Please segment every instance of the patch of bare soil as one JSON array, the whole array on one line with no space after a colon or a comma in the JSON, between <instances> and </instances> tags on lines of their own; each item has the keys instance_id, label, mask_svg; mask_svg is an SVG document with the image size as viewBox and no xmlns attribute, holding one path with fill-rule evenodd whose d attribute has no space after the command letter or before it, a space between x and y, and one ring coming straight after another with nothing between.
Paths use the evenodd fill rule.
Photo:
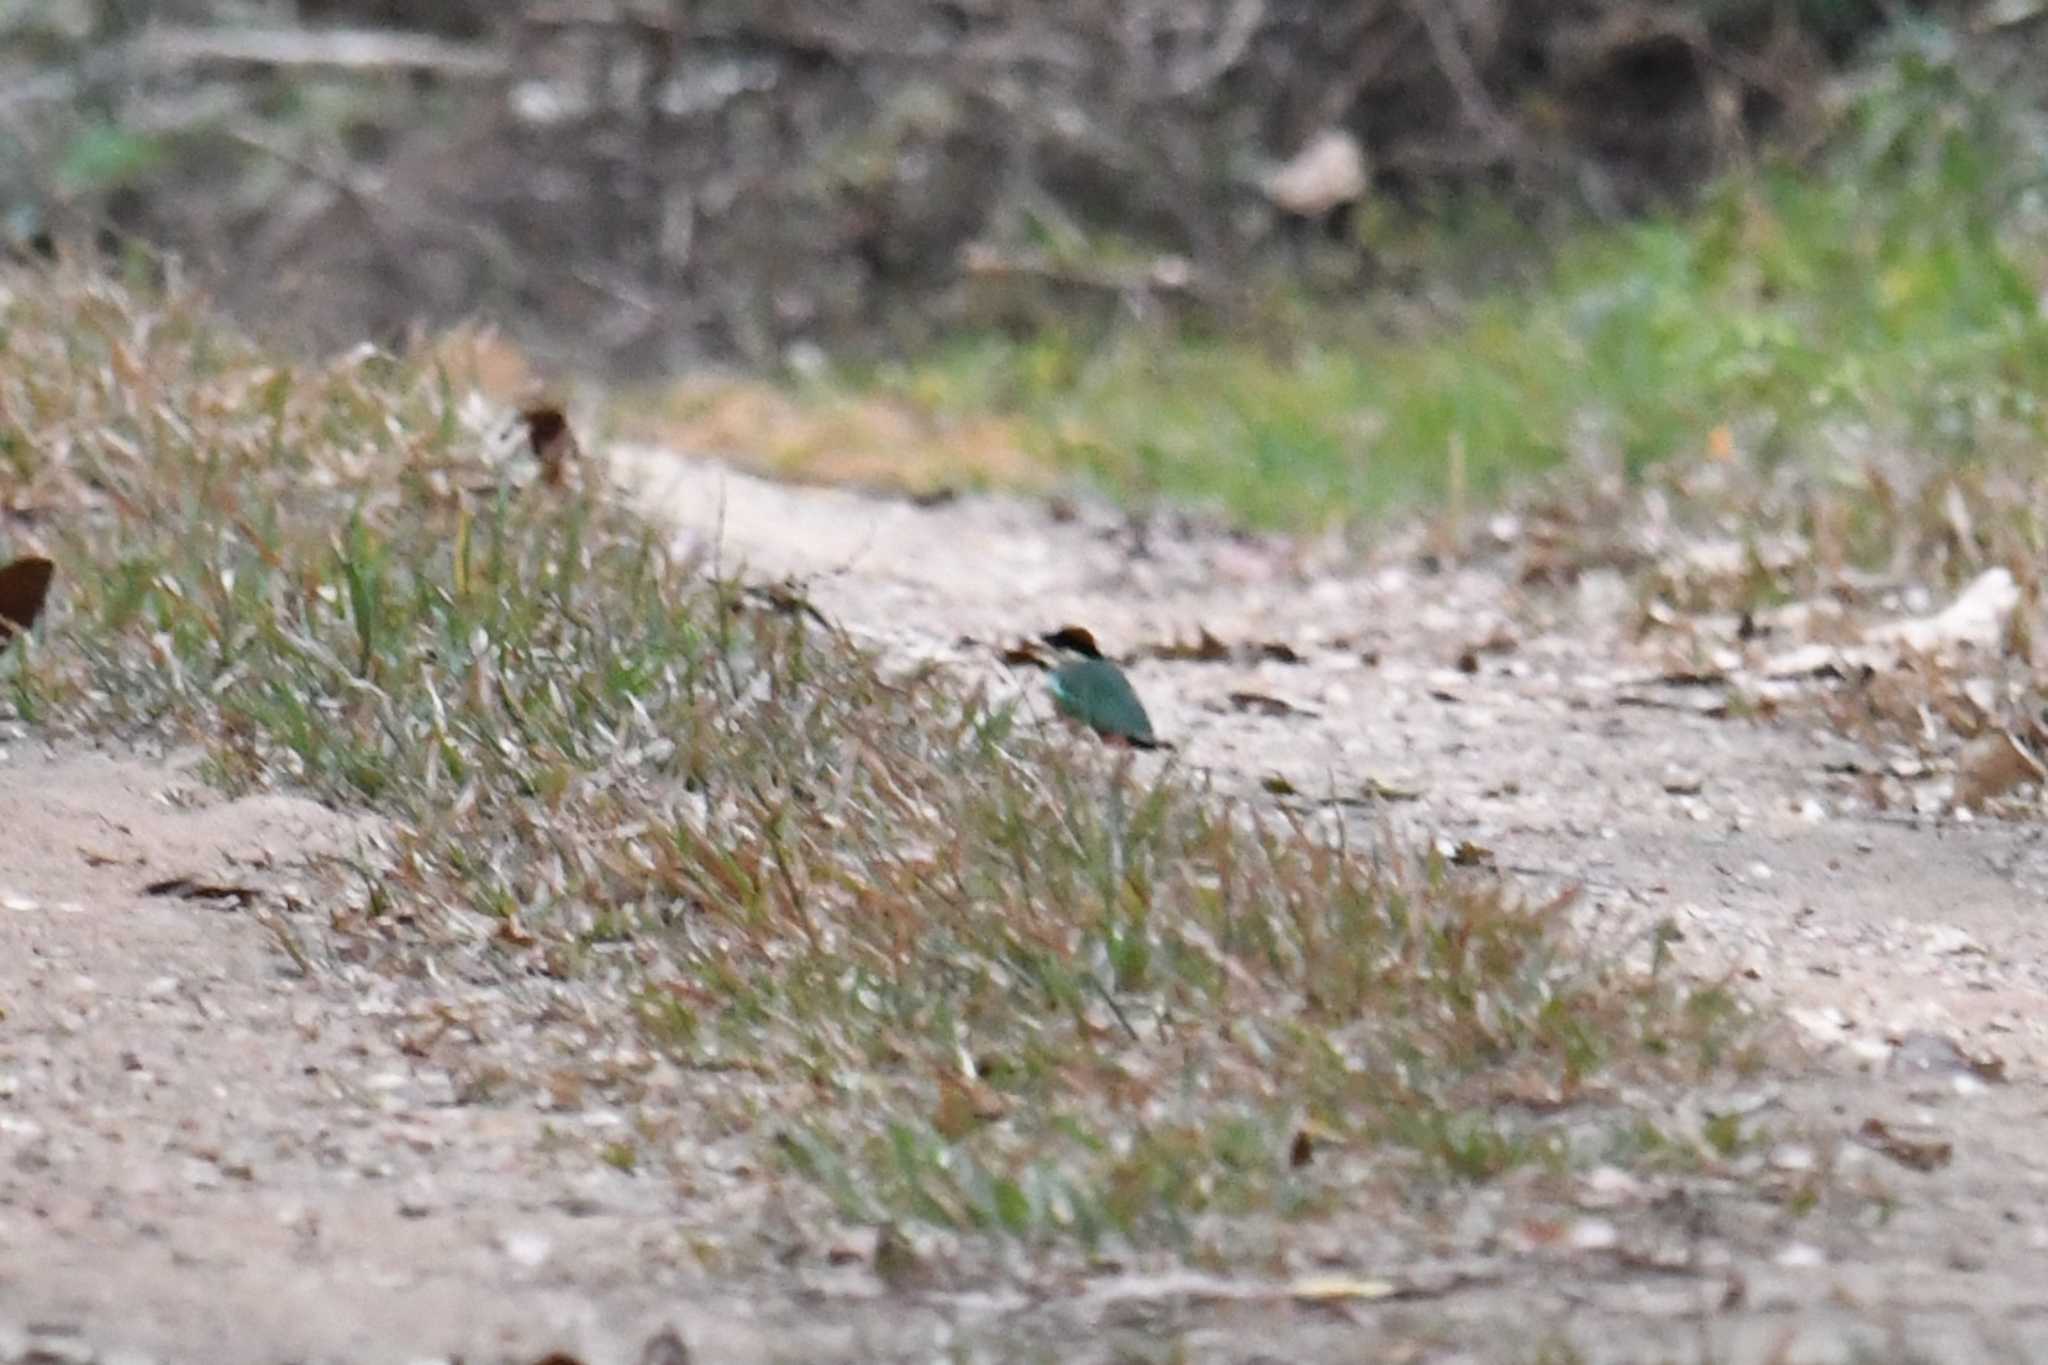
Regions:
<instances>
[{"instance_id":1,"label":"patch of bare soil","mask_svg":"<svg viewBox=\"0 0 2048 1365\"><path fill-rule=\"evenodd\" d=\"M323 866L377 838L374 824L289 797L218 800L185 764L84 753L45 755L19 743L0 762L0 1360L142 1359L229 1362L535 1359L550 1349L589 1349L591 1360L632 1359L624 1344L675 1325L712 1361L771 1358L743 1311L700 1312L666 1260L665 1227L624 1173L550 1163L545 1129L602 1116L551 1112L548 1106L460 1104L459 1080L419 1055L418 1030L438 1006L479 1003L454 982L396 982L359 973L323 949L323 921L346 896ZM777 1349L828 1359L848 1342L794 1320L774 1325Z\"/></svg>"},{"instance_id":2,"label":"patch of bare soil","mask_svg":"<svg viewBox=\"0 0 2048 1365\"><path fill-rule=\"evenodd\" d=\"M795 576L820 610L907 665L934 659L1031 698L1039 679L1003 668L998 648L1067 621L1088 625L1131 669L1162 733L1222 790L1293 806L1370 839L1389 827L1462 845L1539 893L1581 883L1587 928L1605 946L1645 953L1660 922L1681 965L1736 975L1745 996L1796 1021L1807 1053L1738 1093L1701 1098L1773 1134L1757 1157L1789 1194L1777 1203L1707 1181L1597 1174L1570 1186L1568 1219L1532 1221L1509 1189L1486 1190L1403 1227L1334 1223L1270 1283L1199 1276L888 1290L863 1260L808 1252L763 1283L718 1277L699 1252L719 1226L773 1227L773 1200L562 1157L563 1139L628 1120L608 1096L482 1092L434 1030L508 1048L578 1045L575 987L510 984L445 959L396 976L353 960L335 917L364 913L332 861L379 839L375 824L285 797L224 802L176 763L11 745L0 771L0 1361L132 1359L232 1361L530 1360L562 1348L595 1365L633 1361L671 1325L698 1361L1129 1360L1270 1361L1535 1359L1555 1339L1592 1361L2048 1360L2048 1143L2041 1135L2048 851L2033 825L1877 816L1856 801L1849 744L1818 729L1708 715L1680 689L1641 687L1620 584L1589 578L1572 596L1523 596L1496 570L1337 569L1300 546L981 497L934 508L771 484L657 449L612 451L619 483L646 511L758 576ZM636 1103L682 1105L705 1079L646 1067ZM1289 1275L1384 1278L1380 1291L1285 1292Z\"/></svg>"}]
</instances>

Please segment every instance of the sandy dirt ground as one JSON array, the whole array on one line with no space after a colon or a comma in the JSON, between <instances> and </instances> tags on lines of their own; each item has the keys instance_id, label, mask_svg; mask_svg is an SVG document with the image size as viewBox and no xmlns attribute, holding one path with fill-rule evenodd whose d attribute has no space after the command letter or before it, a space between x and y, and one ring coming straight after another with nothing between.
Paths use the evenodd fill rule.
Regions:
<instances>
[{"instance_id":1,"label":"sandy dirt ground","mask_svg":"<svg viewBox=\"0 0 2048 1365\"><path fill-rule=\"evenodd\" d=\"M229 802L209 794L187 755L53 750L15 726L0 763L0 1361L533 1361L556 1349L594 1365L720 1361L1530 1360L1566 1340L1588 1361L2048 1361L2048 1010L2048 849L2036 824L1875 813L1853 798L1873 757L1810 722L1730 719L1640 682L1622 586L1593 577L1566 595L1522 596L1496 568L1334 567L1298 546L992 497L931 506L773 484L655 449L613 451L620 488L680 538L760 577L801 576L814 603L857 637L909 662L935 659L1007 689L996 647L1071 620L1125 657L1178 761L1255 800L1345 798L1314 816L1474 845L1534 894L1580 884L1586 929L1622 952L1666 921L1687 967L1732 971L1747 1000L1784 1019L1806 1058L1714 1100L1788 1135L1768 1159L1790 1179L1825 1161L1840 1191L1800 1217L1759 1199L1611 1177L1589 1183L1557 1236L1533 1236L1496 1197L1477 1195L1433 1225L1334 1234L1326 1264L1399 1280L1392 1298L1314 1303L1190 1275L891 1293L863 1265L794 1264L786 1275L737 1281L705 1271L691 1239L722 1220L768 1216L735 1196L554 1156L560 1132L620 1122L617 1112L541 1094L474 1103L422 1033L483 1012L532 1019L506 984L430 963L404 978L366 972L318 931L332 887L309 861L375 845L376 823L282 796ZM1205 631L1232 649L1215 663L1148 657ZM687 1104L690 1080L654 1073L653 1096ZM1891 1155L1852 1138L1873 1119L1893 1135ZM1949 1158L1924 1171L1895 1158L1940 1151Z\"/></svg>"}]
</instances>

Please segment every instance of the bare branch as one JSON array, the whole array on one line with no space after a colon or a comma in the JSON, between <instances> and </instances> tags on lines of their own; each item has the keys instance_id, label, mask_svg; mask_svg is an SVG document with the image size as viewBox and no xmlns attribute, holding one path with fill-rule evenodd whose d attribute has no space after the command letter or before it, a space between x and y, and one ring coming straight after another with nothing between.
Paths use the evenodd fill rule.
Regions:
<instances>
[{"instance_id":1,"label":"bare branch","mask_svg":"<svg viewBox=\"0 0 2048 1365\"><path fill-rule=\"evenodd\" d=\"M493 78L508 74L505 54L492 46L458 43L423 35L364 30L247 29L164 27L149 29L131 43L130 54L145 64L174 67L210 64L247 65L270 67L326 67L349 72L413 70L460 78Z\"/></svg>"},{"instance_id":2,"label":"bare branch","mask_svg":"<svg viewBox=\"0 0 2048 1365\"><path fill-rule=\"evenodd\" d=\"M1044 252L1021 251L1008 254L982 243L971 243L961 251L961 266L968 276L993 279L1028 278L1122 295L1145 294L1180 294L1216 301L1227 293L1219 283L1197 271L1184 256L1159 256L1147 263L1123 267L1063 262Z\"/></svg>"},{"instance_id":3,"label":"bare branch","mask_svg":"<svg viewBox=\"0 0 2048 1365\"><path fill-rule=\"evenodd\" d=\"M1519 129L1495 107L1455 29L1452 17L1438 0L1406 0L1407 6L1424 27L1441 71L1472 123L1490 138L1502 154L1512 154L1520 148L1522 141Z\"/></svg>"},{"instance_id":4,"label":"bare branch","mask_svg":"<svg viewBox=\"0 0 2048 1365\"><path fill-rule=\"evenodd\" d=\"M1170 85L1173 94L1184 97L1210 86L1242 61L1253 39L1266 19L1266 0L1235 0L1213 45L1198 61L1187 64L1174 73Z\"/></svg>"}]
</instances>

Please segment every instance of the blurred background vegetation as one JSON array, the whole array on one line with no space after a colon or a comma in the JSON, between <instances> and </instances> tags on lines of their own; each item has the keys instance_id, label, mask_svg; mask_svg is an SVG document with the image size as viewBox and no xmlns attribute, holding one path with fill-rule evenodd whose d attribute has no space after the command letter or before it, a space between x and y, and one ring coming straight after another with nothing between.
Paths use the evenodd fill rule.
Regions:
<instances>
[{"instance_id":1,"label":"blurred background vegetation","mask_svg":"<svg viewBox=\"0 0 2048 1365\"><path fill-rule=\"evenodd\" d=\"M1210 1234L1197 1219L1334 1207L1330 1195L1443 1208L1411 1168L1474 1179L1586 1157L1724 1174L1749 1139L1735 1118L1671 1119L1626 1099L1617 1125L1584 1123L1576 1102L1755 1063L1726 994L1680 990L1587 954L1560 902L1525 908L1433 853L1399 861L1265 806L1233 810L1175 769L1142 788L933 671L902 680L839 633L658 552L651 531L603 499L470 491L478 447L441 365L473 320L500 330L498 397L591 380L611 426L816 477L1093 488L1291 530L1362 526L1403 505L1471 506L1546 469L1568 471L1499 517L1441 518L1452 555L1519 524L1518 581L1568 584L1581 566L1627 564L1686 670L1778 602L1896 606L1905 584L1957 587L1997 565L2038 605L2048 517L2040 394L2048 390L2048 0L1916 5L1875 0L686 0L664 6L372 0L0 0L0 254L94 256L137 277L195 277L264 345L249 346L178 291L112 289L98 270L0 275L0 520L78 571L8 685L20 716L88 729L166 723L207 740L217 778L370 803L398 822L399 854L361 872L378 941L425 905L472 911L492 929L461 949L625 985L629 1013L708 1088L599 1158L620 1168L742 1136L834 1195L848 1218L1160 1243L1272 1265L1259 1240ZM1837 724L1937 758L1997 720L1972 674L1844 690ZM1684 516L1742 552L1673 568L1624 531ZM434 345L298 368L275 357L397 342L421 330ZM1405 1149L1420 1168L1307 1158L1331 1134L1341 1150ZM1998 658L2038 676L2037 634L2015 628ZM1763 556L1757 531L1804 530L1805 554ZM1163 1105L1132 1139L1131 1094ZM1724 614L1725 638L1675 612Z\"/></svg>"},{"instance_id":2,"label":"blurred background vegetation","mask_svg":"<svg viewBox=\"0 0 2048 1365\"><path fill-rule=\"evenodd\" d=\"M640 386L643 427L682 443L733 447L794 473L917 471L912 483L1086 477L1122 495L1204 500L1255 523L1313 527L1426 497L1481 495L1511 475L1583 456L1630 466L1733 442L1772 455L1848 416L1965 449L1997 423L2029 419L2040 366L2048 8L2037 0L1915 5L1896 0L701 0L632 5L337 0L3 0L0 10L0 236L19 254L70 242L163 245L261 335L316 351L484 318L554 374Z\"/></svg>"}]
</instances>

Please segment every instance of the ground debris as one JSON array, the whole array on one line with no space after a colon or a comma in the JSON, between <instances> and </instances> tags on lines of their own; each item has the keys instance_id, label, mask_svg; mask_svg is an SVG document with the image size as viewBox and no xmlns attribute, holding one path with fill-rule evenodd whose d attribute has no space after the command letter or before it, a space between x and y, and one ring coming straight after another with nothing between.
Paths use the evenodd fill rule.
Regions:
<instances>
[{"instance_id":1,"label":"ground debris","mask_svg":"<svg viewBox=\"0 0 2048 1365\"><path fill-rule=\"evenodd\" d=\"M1874 1117L1865 1120L1856 1131L1856 1140L1863 1145L1879 1152L1901 1165L1917 1171L1926 1172L1936 1170L1948 1164L1953 1154L1953 1145L1948 1139L1937 1136L1923 1125L1902 1129Z\"/></svg>"},{"instance_id":2,"label":"ground debris","mask_svg":"<svg viewBox=\"0 0 2048 1365\"><path fill-rule=\"evenodd\" d=\"M263 894L259 888L249 886L208 882L192 876L176 876L151 882L142 888L142 894L153 897L167 897L183 899L219 901L231 900L244 908Z\"/></svg>"}]
</instances>

